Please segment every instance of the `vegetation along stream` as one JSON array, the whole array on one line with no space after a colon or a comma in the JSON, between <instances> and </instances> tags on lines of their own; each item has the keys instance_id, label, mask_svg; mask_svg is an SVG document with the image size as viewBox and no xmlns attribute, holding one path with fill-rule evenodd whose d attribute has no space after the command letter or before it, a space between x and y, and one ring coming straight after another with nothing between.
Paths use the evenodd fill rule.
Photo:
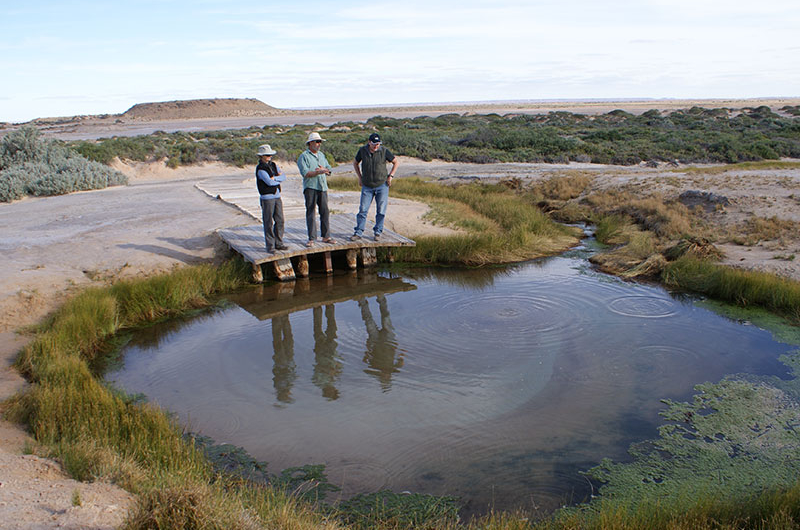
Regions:
<instances>
[{"instance_id":1,"label":"vegetation along stream","mask_svg":"<svg viewBox=\"0 0 800 530\"><path fill-rule=\"evenodd\" d=\"M290 466L325 463L328 480L342 489L328 496L328 502L382 489L458 496L468 514L519 508L542 514L564 505L587 500L599 486L582 473L607 458L625 463L630 444L657 437L665 400L691 400L696 384L719 381L728 374L790 378L789 369L778 358L797 348L776 340L770 332L699 305L694 297L672 294L657 286L622 281L591 269L585 249L504 268L458 270L425 268L362 271L284 284L261 286L225 297L234 303L188 320L163 324L139 333L123 350L121 363L105 377L129 393L140 393L178 416L189 430L241 447L275 473Z\"/></svg>"}]
</instances>

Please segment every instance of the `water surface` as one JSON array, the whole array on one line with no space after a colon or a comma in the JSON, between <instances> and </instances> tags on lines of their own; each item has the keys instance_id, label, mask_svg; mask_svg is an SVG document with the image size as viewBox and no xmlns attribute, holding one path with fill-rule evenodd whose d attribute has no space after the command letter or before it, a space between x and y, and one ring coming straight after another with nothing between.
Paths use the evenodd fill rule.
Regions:
<instances>
[{"instance_id":1,"label":"water surface","mask_svg":"<svg viewBox=\"0 0 800 530\"><path fill-rule=\"evenodd\" d=\"M592 271L580 255L532 262L506 269L463 271L411 270L400 276L366 271L340 276L257 288L233 298L235 306L142 335L124 351L124 365L106 377L131 392L140 392L175 414L193 431L243 447L275 473L290 466L324 462L330 480L343 488L334 498L383 489L461 496L469 512L484 512L487 508L549 511L565 503L583 501L593 488L580 473L607 457L623 460L630 442L655 437L663 398L689 400L694 385L735 373L786 374L777 357L793 348L774 341L768 332L720 316L655 286L629 283Z\"/></svg>"}]
</instances>

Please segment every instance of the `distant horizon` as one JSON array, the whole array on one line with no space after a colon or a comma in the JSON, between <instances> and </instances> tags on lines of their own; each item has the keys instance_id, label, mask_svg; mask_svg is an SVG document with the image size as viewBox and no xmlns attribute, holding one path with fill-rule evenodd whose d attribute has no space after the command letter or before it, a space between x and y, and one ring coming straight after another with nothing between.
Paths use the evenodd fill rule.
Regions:
<instances>
[{"instance_id":1,"label":"distant horizon","mask_svg":"<svg viewBox=\"0 0 800 530\"><path fill-rule=\"evenodd\" d=\"M454 101L439 101L353 105L340 105L297 107L279 107L255 97L202 97L183 99L168 99L153 101L141 101L130 106L121 112L101 112L93 114L66 114L55 116L38 116L29 120L21 121L0 121L12 125L19 125L39 120L63 119L87 116L120 116L135 106L140 105L177 102L216 100L256 100L278 110L299 111L395 108L428 107L512 105L565 103L612 103L616 102L625 103L647 102L712 101L749 101L753 100L764 101L791 99L800 100L800 96L756 96L754 97L714 97L696 98L674 97L638 97L616 98L555 98L533 99L509 99Z\"/></svg>"},{"instance_id":2,"label":"distant horizon","mask_svg":"<svg viewBox=\"0 0 800 530\"><path fill-rule=\"evenodd\" d=\"M500 0L490 3L474 0L403 0L379 5L343 0L319 0L311 5L283 0L257 4L243 0L205 0L201 2L146 0L124 2L30 0L5 6L0 21L0 70L5 74L0 99L0 121L22 123L38 118L122 113L138 102L200 99L209 93L236 98L253 97L279 109L359 108L498 101L595 101L757 99L759 94L800 94L800 69L796 68L800 45L800 13L795 0L762 0L752 3L717 0L607 0L601 3L590 0Z\"/></svg>"},{"instance_id":3,"label":"distant horizon","mask_svg":"<svg viewBox=\"0 0 800 530\"><path fill-rule=\"evenodd\" d=\"M283 110L316 110L362 108L404 107L427 106L489 105L500 104L527 104L534 103L538 104L553 103L591 103L636 102L679 101L717 101L730 100L734 101L765 100L800 99L800 96L756 96L752 97L651 97L599 98L556 98L534 99L505 99L458 101L444 101L401 103L392 103L357 105L345 105L302 107L274 107ZM221 98L197 98L201 99L223 99Z\"/></svg>"}]
</instances>

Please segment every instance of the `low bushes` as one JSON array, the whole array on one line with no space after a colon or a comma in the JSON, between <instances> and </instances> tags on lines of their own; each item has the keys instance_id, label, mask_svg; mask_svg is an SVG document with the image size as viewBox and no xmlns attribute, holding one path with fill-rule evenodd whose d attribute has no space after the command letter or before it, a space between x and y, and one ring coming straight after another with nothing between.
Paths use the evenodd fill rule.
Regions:
<instances>
[{"instance_id":1,"label":"low bushes","mask_svg":"<svg viewBox=\"0 0 800 530\"><path fill-rule=\"evenodd\" d=\"M225 131L159 134L134 138L116 138L77 142L74 147L88 158L107 163L115 156L137 160L152 160L167 157L172 166L214 159L242 166L251 163L257 145L268 143L292 161L305 149L305 138L310 129L321 131L326 141L323 149L327 156L340 163L351 160L370 132L382 133L384 144L396 154L423 159L481 163L500 162L527 162L566 163L570 161L630 165L646 161L719 162L728 163L785 158L800 158L800 125L796 117L776 115L767 108L746 109L735 115L727 109L705 109L696 107L667 114L652 110L638 116L620 111L594 116L557 112L544 115L447 115L435 117L398 118L374 117L364 123L342 122L326 128L320 124L289 127L277 126Z\"/></svg>"},{"instance_id":2,"label":"low bushes","mask_svg":"<svg viewBox=\"0 0 800 530\"><path fill-rule=\"evenodd\" d=\"M6 135L0 143L0 202L9 202L29 195L42 196L66 194L70 192L104 188L108 186L126 184L128 179L121 173L95 161L88 160L59 142L51 140L42 140L37 129L30 127L25 127Z\"/></svg>"}]
</instances>

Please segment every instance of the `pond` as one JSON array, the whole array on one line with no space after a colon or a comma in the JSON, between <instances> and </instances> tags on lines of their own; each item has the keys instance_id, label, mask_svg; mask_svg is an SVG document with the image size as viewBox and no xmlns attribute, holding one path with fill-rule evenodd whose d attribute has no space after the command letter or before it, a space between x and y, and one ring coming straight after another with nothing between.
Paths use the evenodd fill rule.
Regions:
<instances>
[{"instance_id":1,"label":"pond","mask_svg":"<svg viewBox=\"0 0 800 530\"><path fill-rule=\"evenodd\" d=\"M625 461L630 443L656 436L662 399L688 400L696 384L737 373L788 376L778 357L797 347L776 342L768 331L701 309L690 296L674 296L658 286L627 282L593 271L581 252L504 268L473 270L410 269L402 272L360 271L329 277L256 288L227 297L234 304L185 321L168 323L142 332L125 348L120 366L105 378L131 393L140 393L177 416L187 429L246 449L255 459L267 461L272 474L291 466L325 463L329 480L343 489L328 496L329 501L379 489L460 496L467 514L484 513L490 508L546 513L562 505L584 501L596 487L580 474L606 457Z\"/></svg>"}]
</instances>

